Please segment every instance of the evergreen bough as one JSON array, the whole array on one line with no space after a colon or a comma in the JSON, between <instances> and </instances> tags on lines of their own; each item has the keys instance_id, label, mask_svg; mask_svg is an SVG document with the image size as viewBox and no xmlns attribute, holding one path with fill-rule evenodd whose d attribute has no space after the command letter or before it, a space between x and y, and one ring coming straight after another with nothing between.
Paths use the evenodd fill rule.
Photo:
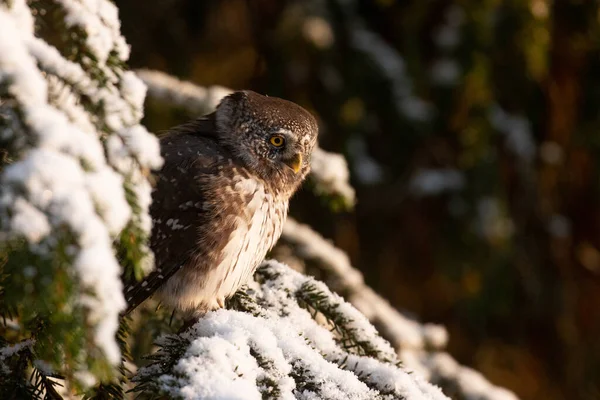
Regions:
<instances>
[{"instance_id":1,"label":"evergreen bough","mask_svg":"<svg viewBox=\"0 0 600 400\"><path fill-rule=\"evenodd\" d=\"M401 367L395 352L387 341L383 340L363 315L320 282L305 276L276 261L266 261L257 271L249 287L239 290L229 301L227 309L209 312L192 327L180 334L163 336L158 342L160 349L151 356L151 363L140 369L133 379L136 385L133 390L145 398L312 399L417 399L446 399L439 389L404 371Z\"/></svg>"},{"instance_id":2,"label":"evergreen bough","mask_svg":"<svg viewBox=\"0 0 600 400\"><path fill-rule=\"evenodd\" d=\"M57 0L47 1L1 0L0 5L0 202L0 312L3 318L0 335L4 342L0 398L23 398L24 393L40 398L57 398L55 378L79 391L120 376L121 355L117 336L119 313L126 305L122 295L121 274L140 276L153 264L147 244L150 228L148 210L151 189L146 172L161 165L158 142L141 124L146 86L132 73L124 68L130 50L121 35L117 9L109 0L81 1Z\"/></svg>"}]
</instances>

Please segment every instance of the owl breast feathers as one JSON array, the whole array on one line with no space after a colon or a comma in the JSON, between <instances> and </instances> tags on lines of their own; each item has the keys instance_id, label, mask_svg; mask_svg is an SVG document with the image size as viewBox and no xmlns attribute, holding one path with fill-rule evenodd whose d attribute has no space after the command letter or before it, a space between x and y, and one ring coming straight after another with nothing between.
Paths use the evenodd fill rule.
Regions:
<instances>
[{"instance_id":1,"label":"owl breast feathers","mask_svg":"<svg viewBox=\"0 0 600 400\"><path fill-rule=\"evenodd\" d=\"M155 256L156 268L145 280L133 283L124 289L129 311L155 293L162 304L192 315L223 306L225 300L249 279L258 265L279 238L288 210L288 201L309 172L310 155L316 143L318 127L312 115L298 105L281 99L263 96L251 91L241 91L224 98L214 113L174 128L161 139L161 151L165 162L158 174L151 209L153 224L151 247Z\"/></svg>"}]
</instances>

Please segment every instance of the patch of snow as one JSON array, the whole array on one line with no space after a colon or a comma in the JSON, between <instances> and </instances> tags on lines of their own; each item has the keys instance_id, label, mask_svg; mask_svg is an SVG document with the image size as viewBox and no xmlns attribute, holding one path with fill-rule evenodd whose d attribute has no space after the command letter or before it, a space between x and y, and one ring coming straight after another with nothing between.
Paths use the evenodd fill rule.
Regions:
<instances>
[{"instance_id":1,"label":"patch of snow","mask_svg":"<svg viewBox=\"0 0 600 400\"><path fill-rule=\"evenodd\" d=\"M465 184L465 178L458 170L446 168L448 169L423 169L416 172L410 181L409 185L411 192L418 196L432 196L447 192L455 192L461 190Z\"/></svg>"},{"instance_id":2,"label":"patch of snow","mask_svg":"<svg viewBox=\"0 0 600 400\"><path fill-rule=\"evenodd\" d=\"M461 393L464 398L469 399L504 400L519 400L512 392L493 385L488 381L478 372L466 367L461 366L448 353L433 353L422 358L426 366L429 371L431 380L440 380L448 382L453 385L453 389Z\"/></svg>"},{"instance_id":3,"label":"patch of snow","mask_svg":"<svg viewBox=\"0 0 600 400\"><path fill-rule=\"evenodd\" d=\"M442 49L448 51L455 49L459 45L461 36L460 29L464 23L465 17L464 12L460 6L454 4L447 8L445 15L445 19L444 23L434 35L434 41L437 46Z\"/></svg>"},{"instance_id":4,"label":"patch of snow","mask_svg":"<svg viewBox=\"0 0 600 400\"><path fill-rule=\"evenodd\" d=\"M200 115L212 112L223 98L232 93L232 90L219 86L214 86L207 88L202 87L189 82L183 81L159 71L149 70L137 70L137 76L148 86L148 95L153 98L184 108L192 115Z\"/></svg>"},{"instance_id":5,"label":"patch of snow","mask_svg":"<svg viewBox=\"0 0 600 400\"><path fill-rule=\"evenodd\" d=\"M94 374L89 371L79 370L81 371L78 371L74 372L74 376L77 381L85 388L90 388L97 384L98 382Z\"/></svg>"},{"instance_id":6,"label":"patch of snow","mask_svg":"<svg viewBox=\"0 0 600 400\"><path fill-rule=\"evenodd\" d=\"M354 204L355 198L355 192L349 182L349 172L347 163L344 157L339 154L327 152L319 148L315 148L312 154L311 161L311 175L318 185L318 190L324 193L340 195L348 204Z\"/></svg>"},{"instance_id":7,"label":"patch of snow","mask_svg":"<svg viewBox=\"0 0 600 400\"><path fill-rule=\"evenodd\" d=\"M536 152L536 148L531 130L530 122L524 117L510 114L496 104L491 108L489 118L493 128L504 135L507 148L513 152L518 157L527 162L531 162L535 156Z\"/></svg>"},{"instance_id":8,"label":"patch of snow","mask_svg":"<svg viewBox=\"0 0 600 400\"><path fill-rule=\"evenodd\" d=\"M17 197L13 206L14 214L11 221L11 230L17 234L22 236L32 243L37 243L50 233L51 227L45 214L40 211L21 197Z\"/></svg>"},{"instance_id":9,"label":"patch of snow","mask_svg":"<svg viewBox=\"0 0 600 400\"><path fill-rule=\"evenodd\" d=\"M338 277L344 280L343 284L345 289L363 286L364 282L362 274L351 265L350 260L347 254L334 246L313 230L307 225L299 223L292 218L288 217L284 226L282 234L282 240L294 246L297 253L305 260L318 263L324 269L333 275Z\"/></svg>"},{"instance_id":10,"label":"patch of snow","mask_svg":"<svg viewBox=\"0 0 600 400\"><path fill-rule=\"evenodd\" d=\"M12 345L8 345L0 349L0 374L8 375L11 371L5 363L5 359L9 358L26 348L30 348L34 343L33 339L29 339Z\"/></svg>"},{"instance_id":11,"label":"patch of snow","mask_svg":"<svg viewBox=\"0 0 600 400\"><path fill-rule=\"evenodd\" d=\"M129 47L120 33L120 21L118 17L118 10L112 2L104 0L83 0L79 1L61 0L56 0L66 12L66 16L65 21L68 26L76 26L83 30L86 35L85 40L87 46L101 64L105 64L112 50L116 53L120 60L126 61L129 56Z\"/></svg>"},{"instance_id":12,"label":"patch of snow","mask_svg":"<svg viewBox=\"0 0 600 400\"><path fill-rule=\"evenodd\" d=\"M431 67L430 74L432 82L440 86L448 87L455 86L458 82L461 75L461 70L459 65L457 61L452 59L444 58L436 61Z\"/></svg>"}]
</instances>

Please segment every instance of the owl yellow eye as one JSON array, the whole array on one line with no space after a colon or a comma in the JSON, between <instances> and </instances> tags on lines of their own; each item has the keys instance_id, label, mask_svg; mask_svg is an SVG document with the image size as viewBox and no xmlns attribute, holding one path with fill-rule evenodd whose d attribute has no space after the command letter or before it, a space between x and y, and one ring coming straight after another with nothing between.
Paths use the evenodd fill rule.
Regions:
<instances>
[{"instance_id":1,"label":"owl yellow eye","mask_svg":"<svg viewBox=\"0 0 600 400\"><path fill-rule=\"evenodd\" d=\"M285 141L284 137L279 135L274 135L269 140L272 145L276 147L280 147L284 145Z\"/></svg>"}]
</instances>

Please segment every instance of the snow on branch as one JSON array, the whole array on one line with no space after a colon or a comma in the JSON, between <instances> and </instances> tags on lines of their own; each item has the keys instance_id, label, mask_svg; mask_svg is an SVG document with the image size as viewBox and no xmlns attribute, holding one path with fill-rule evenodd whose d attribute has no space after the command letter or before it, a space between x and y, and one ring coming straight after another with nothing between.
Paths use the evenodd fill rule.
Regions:
<instances>
[{"instance_id":1,"label":"snow on branch","mask_svg":"<svg viewBox=\"0 0 600 400\"><path fill-rule=\"evenodd\" d=\"M347 255L308 226L297 222L293 218L288 218L280 241L292 247L295 255L324 273L326 283L338 292L342 293L370 320L377 325L387 338L397 350L409 348L440 348L446 345L447 333L441 326L430 324L423 325L407 318L393 308L387 301L377 294L365 284L361 273L352 266Z\"/></svg>"},{"instance_id":2,"label":"snow on branch","mask_svg":"<svg viewBox=\"0 0 600 400\"><path fill-rule=\"evenodd\" d=\"M137 74L144 82L148 87L148 96L153 99L185 109L191 115L198 116L212 112L220 102L222 98L232 93L232 90L221 86L213 86L206 88L199 86L187 81L182 81L177 78L162 72L154 70L141 69L136 71Z\"/></svg>"},{"instance_id":3,"label":"snow on branch","mask_svg":"<svg viewBox=\"0 0 600 400\"><path fill-rule=\"evenodd\" d=\"M409 186L412 194L417 197L421 197L432 196L447 192L455 192L460 190L465 186L466 180L462 173L455 169L447 168L441 169L421 169L416 171L410 181Z\"/></svg>"},{"instance_id":4,"label":"snow on branch","mask_svg":"<svg viewBox=\"0 0 600 400\"><path fill-rule=\"evenodd\" d=\"M462 399L518 400L518 397L512 392L501 387L496 386L491 383L480 373L470 368L461 365L446 352L437 352L429 353L421 351L408 350L400 352L401 358L405 366L422 375L424 379L441 386L445 393L454 394L453 398Z\"/></svg>"},{"instance_id":5,"label":"snow on branch","mask_svg":"<svg viewBox=\"0 0 600 400\"><path fill-rule=\"evenodd\" d=\"M350 176L348 166L346 159L342 155L325 151L317 147L313 152L311 162L311 173L310 177L315 186L315 191L319 194L338 199L342 207L346 209L353 208L355 201L355 192L349 181Z\"/></svg>"},{"instance_id":6,"label":"snow on branch","mask_svg":"<svg viewBox=\"0 0 600 400\"><path fill-rule=\"evenodd\" d=\"M22 351L31 347L33 343L33 340L29 339L12 345L7 345L0 348L0 375L9 375L10 371L6 364L7 360L16 354Z\"/></svg>"},{"instance_id":7,"label":"snow on branch","mask_svg":"<svg viewBox=\"0 0 600 400\"><path fill-rule=\"evenodd\" d=\"M27 251L40 262L26 268L22 265L11 266L9 277L17 282L31 282L25 285L7 284L7 289L16 298L21 296L18 305L26 308L28 301L38 301L46 307L56 307L55 321L63 319L83 328L92 327L92 343L111 364L120 362L120 351L115 339L120 311L125 307L120 276L122 272L113 247L113 240L123 233L138 253L146 253L144 238L148 236L151 228L148 213L151 189L145 175L146 170L159 167L162 162L157 139L139 124L143 111L145 87L135 75L121 68L130 50L119 32L120 24L115 6L108 0L78 2L57 0L55 5L65 18L55 20L47 13L32 13L25 0L0 2L0 138L12 161L0 171L0 229L3 247L26 243L19 251ZM56 30L65 38L85 38L81 43L63 43L65 48L55 48L34 34L34 17L45 18L41 23ZM39 293L33 291L33 276L46 279L44 289L50 297L36 298ZM70 61L62 54L68 46L77 61ZM84 309L84 321L77 320L77 309ZM99 354L88 349L88 355ZM82 37L74 34L83 31Z\"/></svg>"},{"instance_id":8,"label":"snow on branch","mask_svg":"<svg viewBox=\"0 0 600 400\"><path fill-rule=\"evenodd\" d=\"M531 163L536 154L536 146L531 129L531 124L529 120L522 116L509 113L497 104L490 106L489 119L493 128L505 136L506 146L511 152L525 162Z\"/></svg>"},{"instance_id":9,"label":"snow on branch","mask_svg":"<svg viewBox=\"0 0 600 400\"><path fill-rule=\"evenodd\" d=\"M288 218L283 231L279 246L287 246L292 249L292 254L304 262L308 271L314 272L324 280L326 284L343 294L353 306L360 310L391 344L398 353L404 365L420 374L427 380L440 386L449 393L456 393L459 399L478 398L492 400L515 400L516 396L511 392L493 385L479 373L469 368L460 365L448 354L442 351L448 342L448 334L444 327L433 324L422 324L405 316L393 307L384 299L365 284L361 273L352 266L347 255L308 226Z\"/></svg>"},{"instance_id":10,"label":"snow on branch","mask_svg":"<svg viewBox=\"0 0 600 400\"><path fill-rule=\"evenodd\" d=\"M302 275L275 261L267 261L259 268L251 288L238 292L228 306L233 309L210 312L191 328L182 334L162 338L159 343L160 349L149 366L140 369L134 379L138 384L135 391L159 393L175 398L282 399L446 399L439 389L408 373L398 366L398 360L390 345L379 336L372 325L355 309L332 292L322 283Z\"/></svg>"},{"instance_id":11,"label":"snow on branch","mask_svg":"<svg viewBox=\"0 0 600 400\"><path fill-rule=\"evenodd\" d=\"M148 87L148 97L159 102L184 109L189 115L195 117L212 112L216 107L222 98L231 93L229 89L219 86L214 86L206 88L199 86L187 81L182 81L174 77L159 71L147 70L137 70L137 74ZM311 173L311 180L317 193L333 198L343 208L351 208L355 202L355 192L349 182L349 172L347 162L342 155L325 151L317 147L312 156Z\"/></svg>"}]
</instances>

